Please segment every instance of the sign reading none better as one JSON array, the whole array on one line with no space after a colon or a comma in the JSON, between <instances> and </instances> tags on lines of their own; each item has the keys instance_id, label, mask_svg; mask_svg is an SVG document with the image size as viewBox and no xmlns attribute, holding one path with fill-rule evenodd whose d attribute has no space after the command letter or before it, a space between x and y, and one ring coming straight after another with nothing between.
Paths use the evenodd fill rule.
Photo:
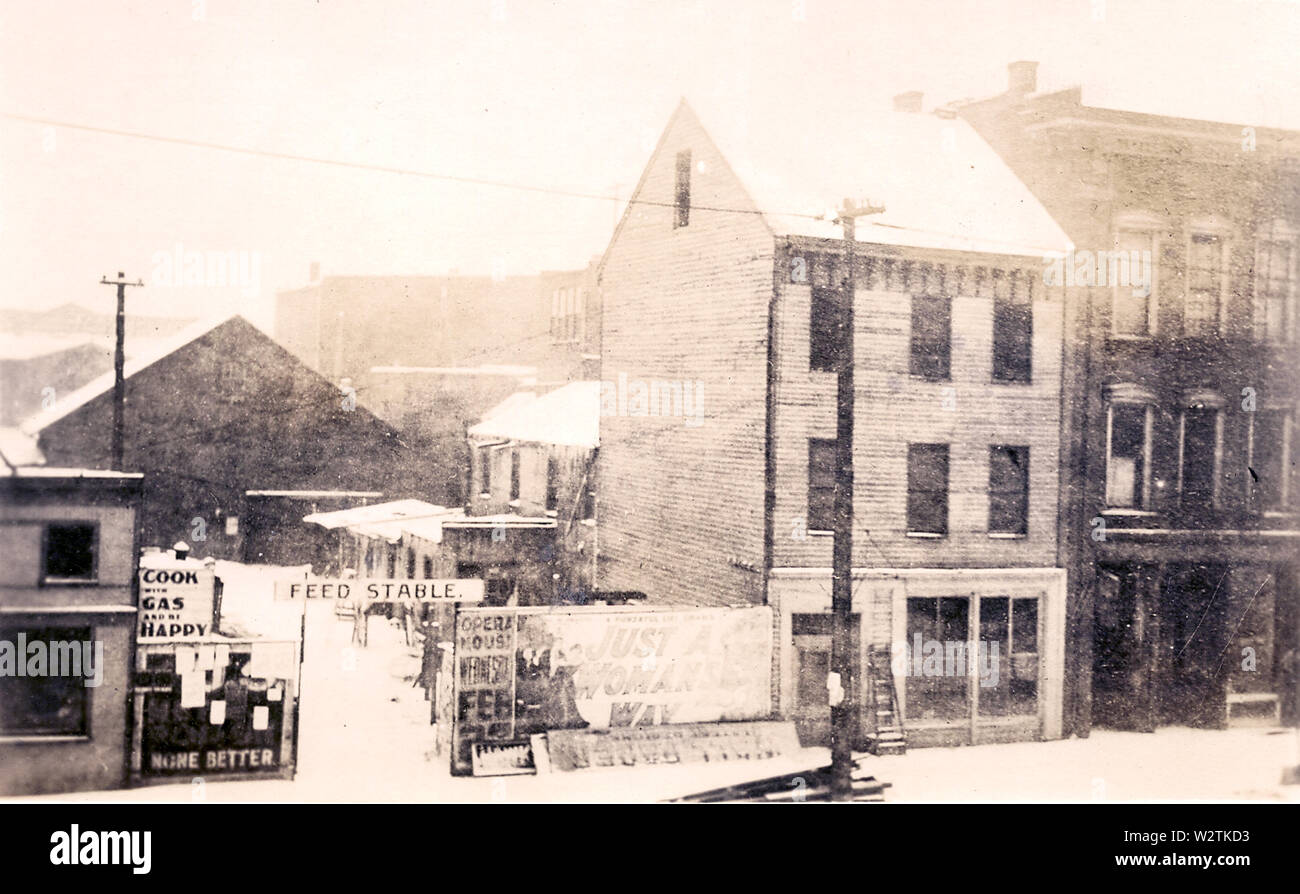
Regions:
<instances>
[{"instance_id":1,"label":"sign reading none better","mask_svg":"<svg viewBox=\"0 0 1300 894\"><path fill-rule=\"evenodd\" d=\"M370 603L393 602L481 602L484 598L484 582L480 579L443 579L439 580L313 578L303 580L277 581L275 585L275 598L281 600L321 598Z\"/></svg>"}]
</instances>

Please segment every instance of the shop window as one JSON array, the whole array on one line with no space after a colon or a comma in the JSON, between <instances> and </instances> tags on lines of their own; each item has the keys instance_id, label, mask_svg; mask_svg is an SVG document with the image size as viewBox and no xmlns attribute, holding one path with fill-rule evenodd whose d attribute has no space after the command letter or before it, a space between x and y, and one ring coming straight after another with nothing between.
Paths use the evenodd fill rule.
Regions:
<instances>
[{"instance_id":1,"label":"shop window","mask_svg":"<svg viewBox=\"0 0 1300 894\"><path fill-rule=\"evenodd\" d=\"M1255 280L1254 330L1257 340L1275 342L1289 342L1294 340L1296 323L1297 269L1296 239L1291 237L1261 240L1257 249Z\"/></svg>"},{"instance_id":2,"label":"shop window","mask_svg":"<svg viewBox=\"0 0 1300 894\"><path fill-rule=\"evenodd\" d=\"M1029 493L1029 446L990 446L989 451L989 514L988 529L990 534L1027 535Z\"/></svg>"},{"instance_id":3,"label":"shop window","mask_svg":"<svg viewBox=\"0 0 1300 894\"><path fill-rule=\"evenodd\" d=\"M969 718L970 704L967 684L969 676L953 662L945 664L944 659L950 653L955 655L959 643L963 654L969 638L969 597L908 597L907 601L907 663L905 681L905 714L908 721L949 721ZM932 657L936 655L942 656L937 666ZM932 660L926 664L927 652Z\"/></svg>"},{"instance_id":4,"label":"shop window","mask_svg":"<svg viewBox=\"0 0 1300 894\"><path fill-rule=\"evenodd\" d=\"M808 439L808 488L806 525L809 530L830 531L834 529L834 496L836 473L836 439Z\"/></svg>"},{"instance_id":5,"label":"shop window","mask_svg":"<svg viewBox=\"0 0 1300 894\"><path fill-rule=\"evenodd\" d=\"M995 382L1016 383L1030 383L1032 376L1032 346L1033 316L1032 305L1026 301L1015 302L1009 298L1000 298L994 300L993 341L993 378Z\"/></svg>"},{"instance_id":6,"label":"shop window","mask_svg":"<svg viewBox=\"0 0 1300 894\"><path fill-rule=\"evenodd\" d=\"M96 579L97 565L97 525L93 523L52 523L45 526L43 582L48 583L74 582L79 583L92 582Z\"/></svg>"},{"instance_id":7,"label":"shop window","mask_svg":"<svg viewBox=\"0 0 1300 894\"><path fill-rule=\"evenodd\" d=\"M547 456L545 507L546 511L556 511L558 507L559 471L557 459L553 456Z\"/></svg>"},{"instance_id":8,"label":"shop window","mask_svg":"<svg viewBox=\"0 0 1300 894\"><path fill-rule=\"evenodd\" d=\"M1121 508L1146 509L1149 499L1152 415L1152 408L1147 404L1114 402L1109 405L1106 480L1106 506Z\"/></svg>"},{"instance_id":9,"label":"shop window","mask_svg":"<svg viewBox=\"0 0 1300 894\"><path fill-rule=\"evenodd\" d=\"M1140 288L1132 281L1141 278L1133 276L1133 260L1138 259L1154 259L1156 255L1156 242L1153 231L1120 231L1116 238L1115 249L1121 257L1130 259L1129 266L1130 275L1128 283L1112 282L1112 330L1115 335L1143 337L1153 335L1156 330L1156 295L1153 281L1151 290ZM1142 267L1146 265L1146 260L1141 260ZM1154 265L1151 272L1154 280Z\"/></svg>"},{"instance_id":10,"label":"shop window","mask_svg":"<svg viewBox=\"0 0 1300 894\"><path fill-rule=\"evenodd\" d=\"M0 675L0 736L89 735L88 702L85 667L79 663L84 656L83 643L92 642L92 629L88 627L72 628L45 628L16 626L0 628L0 640L16 645L21 634L28 645L39 641L46 645L45 673L34 676L7 673ZM52 662L56 653L60 672L56 674ZM63 663L76 660L76 664L66 668ZM75 646L77 658L72 658L70 651ZM18 655L16 660L23 660L28 656ZM58 644L60 648L50 649L51 644Z\"/></svg>"},{"instance_id":11,"label":"shop window","mask_svg":"<svg viewBox=\"0 0 1300 894\"><path fill-rule=\"evenodd\" d=\"M979 632L977 648L983 650L982 654L977 653L979 688L978 693L979 715L992 717L1033 715L1037 713L1038 699L1038 598L981 597L978 604Z\"/></svg>"},{"instance_id":12,"label":"shop window","mask_svg":"<svg viewBox=\"0 0 1300 894\"><path fill-rule=\"evenodd\" d=\"M1180 465L1179 488L1181 505L1185 508L1209 508L1217 505L1219 471L1221 460L1222 410L1216 406L1197 405L1184 408L1180 420Z\"/></svg>"},{"instance_id":13,"label":"shop window","mask_svg":"<svg viewBox=\"0 0 1300 894\"><path fill-rule=\"evenodd\" d=\"M951 352L951 301L949 297L940 295L913 295L911 307L911 334L909 371L913 375L936 381L948 380L950 376Z\"/></svg>"},{"instance_id":14,"label":"shop window","mask_svg":"<svg viewBox=\"0 0 1300 894\"><path fill-rule=\"evenodd\" d=\"M516 448L511 451L510 480L510 501L518 501L520 497L520 472L521 460L519 448Z\"/></svg>"},{"instance_id":15,"label":"shop window","mask_svg":"<svg viewBox=\"0 0 1300 894\"><path fill-rule=\"evenodd\" d=\"M1212 335L1219 331L1224 275L1226 242L1218 236L1204 233L1196 233L1191 236L1188 250L1187 283L1184 312L1184 332L1188 335Z\"/></svg>"},{"instance_id":16,"label":"shop window","mask_svg":"<svg viewBox=\"0 0 1300 894\"><path fill-rule=\"evenodd\" d=\"M1293 479L1294 473L1292 455L1295 440L1294 417L1290 412L1276 409L1260 409L1250 415L1248 475L1253 508L1258 512L1280 511L1289 507L1294 500Z\"/></svg>"},{"instance_id":17,"label":"shop window","mask_svg":"<svg viewBox=\"0 0 1300 894\"><path fill-rule=\"evenodd\" d=\"M814 371L835 372L844 348L839 291L833 287L814 286L811 291L810 328L810 369Z\"/></svg>"},{"instance_id":18,"label":"shop window","mask_svg":"<svg viewBox=\"0 0 1300 894\"><path fill-rule=\"evenodd\" d=\"M949 461L949 448L947 444L910 444L908 450L908 473L907 531L911 533L942 535L947 533Z\"/></svg>"},{"instance_id":19,"label":"shop window","mask_svg":"<svg viewBox=\"0 0 1300 894\"><path fill-rule=\"evenodd\" d=\"M677 153L676 160L675 183L675 205L674 228L683 228L688 226L691 202L691 150L685 150Z\"/></svg>"}]
</instances>

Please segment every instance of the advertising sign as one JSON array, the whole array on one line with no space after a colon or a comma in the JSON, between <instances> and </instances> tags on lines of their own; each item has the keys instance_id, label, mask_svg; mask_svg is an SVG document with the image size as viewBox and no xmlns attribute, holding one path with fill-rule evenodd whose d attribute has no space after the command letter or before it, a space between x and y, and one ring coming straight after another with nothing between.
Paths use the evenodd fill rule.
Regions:
<instances>
[{"instance_id":1,"label":"advertising sign","mask_svg":"<svg viewBox=\"0 0 1300 894\"><path fill-rule=\"evenodd\" d=\"M454 766L460 773L471 770L471 744L478 742L522 742L540 731L574 729L611 729L669 724L758 719L770 715L772 627L769 607L678 609L595 607L464 608L457 612L455 643L455 727Z\"/></svg>"},{"instance_id":2,"label":"advertising sign","mask_svg":"<svg viewBox=\"0 0 1300 894\"><path fill-rule=\"evenodd\" d=\"M576 730L550 731L547 736L550 766L557 771L570 771L596 767L630 766L744 760L761 760L798 752L800 745L794 722L756 721L755 722L695 724L614 729L602 731Z\"/></svg>"},{"instance_id":3,"label":"advertising sign","mask_svg":"<svg viewBox=\"0 0 1300 894\"><path fill-rule=\"evenodd\" d=\"M356 579L312 577L305 580L279 581L275 582L275 596L276 600L309 599L330 599L344 601L371 603L400 602L482 602L484 598L484 582L480 579Z\"/></svg>"},{"instance_id":4,"label":"advertising sign","mask_svg":"<svg viewBox=\"0 0 1300 894\"><path fill-rule=\"evenodd\" d=\"M214 569L199 562L176 561L147 567L142 562L139 572L139 591L138 640L143 643L201 640L213 634L215 580Z\"/></svg>"}]
</instances>

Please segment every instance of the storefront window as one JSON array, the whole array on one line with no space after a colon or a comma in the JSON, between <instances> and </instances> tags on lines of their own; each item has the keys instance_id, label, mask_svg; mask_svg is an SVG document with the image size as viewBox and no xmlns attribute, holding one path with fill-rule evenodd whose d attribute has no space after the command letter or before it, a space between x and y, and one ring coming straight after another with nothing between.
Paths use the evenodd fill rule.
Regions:
<instances>
[{"instance_id":1,"label":"storefront window","mask_svg":"<svg viewBox=\"0 0 1300 894\"><path fill-rule=\"evenodd\" d=\"M979 600L980 634L978 640L979 656L979 715L992 717L1036 714L1037 708L1038 674L1038 607L1036 598L983 597Z\"/></svg>"},{"instance_id":2,"label":"storefront window","mask_svg":"<svg viewBox=\"0 0 1300 894\"><path fill-rule=\"evenodd\" d=\"M969 637L969 597L943 597L939 598L907 598L907 643L909 659L906 675L906 720L914 721L953 720L969 717L970 707L965 669L956 667L954 662L945 660L947 655L956 653L957 644L961 644L962 654Z\"/></svg>"},{"instance_id":3,"label":"storefront window","mask_svg":"<svg viewBox=\"0 0 1300 894\"><path fill-rule=\"evenodd\" d=\"M21 676L11 673L0 674L0 735L89 735L87 712L88 699L84 667L64 667L62 662L72 658L66 650L60 649L59 667L55 667L49 653L51 644L75 647L83 657L82 644L91 642L92 628L56 628L0 627L0 641L14 645L15 660L26 662L32 653L26 648L18 655L18 643L28 645L39 642L45 645L46 655L41 664L42 674ZM35 669L32 664L24 664L25 670ZM79 675L70 670L81 670Z\"/></svg>"}]
</instances>

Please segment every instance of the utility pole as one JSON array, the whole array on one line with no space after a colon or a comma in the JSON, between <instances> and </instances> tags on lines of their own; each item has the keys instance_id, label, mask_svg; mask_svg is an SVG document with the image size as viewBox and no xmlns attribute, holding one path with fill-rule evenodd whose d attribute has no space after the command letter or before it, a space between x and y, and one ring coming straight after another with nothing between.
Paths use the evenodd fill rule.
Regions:
<instances>
[{"instance_id":1,"label":"utility pole","mask_svg":"<svg viewBox=\"0 0 1300 894\"><path fill-rule=\"evenodd\" d=\"M854 656L851 649L852 573L852 539L854 484L853 439L855 419L854 367L855 227L856 217L883 212L884 208L865 201L857 204L845 199L836 221L842 227L844 243L844 275L841 287L839 354L837 365L837 427L834 508L832 600L831 699L831 799L837 801L852 801L852 747L856 732L858 709L854 689Z\"/></svg>"},{"instance_id":2,"label":"utility pole","mask_svg":"<svg viewBox=\"0 0 1300 894\"><path fill-rule=\"evenodd\" d=\"M124 443L124 408L125 398L124 375L125 307L125 287L130 286L142 287L143 283L140 279L133 283L125 281L123 272L118 271L117 280L109 281L105 275L100 284L113 285L117 286L116 336L114 364L113 421L111 456L111 469L119 471L123 471Z\"/></svg>"}]
</instances>

